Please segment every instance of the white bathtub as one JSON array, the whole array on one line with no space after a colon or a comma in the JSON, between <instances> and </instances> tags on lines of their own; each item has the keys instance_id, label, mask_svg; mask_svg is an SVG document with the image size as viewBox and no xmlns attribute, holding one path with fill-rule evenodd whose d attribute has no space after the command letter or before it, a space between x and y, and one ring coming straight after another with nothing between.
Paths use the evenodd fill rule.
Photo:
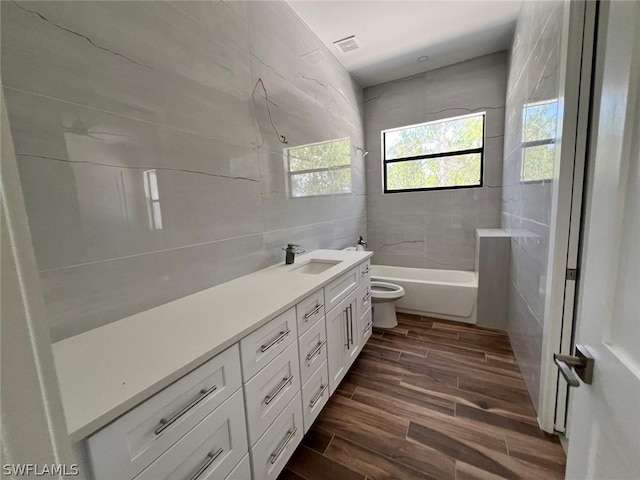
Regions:
<instances>
[{"instance_id":1,"label":"white bathtub","mask_svg":"<svg viewBox=\"0 0 640 480\"><path fill-rule=\"evenodd\" d=\"M401 267L378 265L372 265L371 279L396 284L402 286L406 292L405 296L396 302L396 307L398 311L476 324L477 276L475 272Z\"/></svg>"}]
</instances>

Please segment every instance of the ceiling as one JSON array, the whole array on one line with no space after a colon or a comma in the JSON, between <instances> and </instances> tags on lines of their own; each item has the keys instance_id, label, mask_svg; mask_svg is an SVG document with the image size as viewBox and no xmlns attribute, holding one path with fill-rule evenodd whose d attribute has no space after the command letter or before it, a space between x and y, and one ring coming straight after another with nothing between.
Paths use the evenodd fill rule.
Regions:
<instances>
[{"instance_id":1,"label":"ceiling","mask_svg":"<svg viewBox=\"0 0 640 480\"><path fill-rule=\"evenodd\" d=\"M516 18L520 8L521 0L387 0L371 1L349 0L334 1L302 0L288 0L291 6L298 15L327 46L336 57L363 87L375 85L510 48ZM332 43L354 35L359 48L344 54ZM418 57L429 57L426 61L419 62Z\"/></svg>"}]
</instances>

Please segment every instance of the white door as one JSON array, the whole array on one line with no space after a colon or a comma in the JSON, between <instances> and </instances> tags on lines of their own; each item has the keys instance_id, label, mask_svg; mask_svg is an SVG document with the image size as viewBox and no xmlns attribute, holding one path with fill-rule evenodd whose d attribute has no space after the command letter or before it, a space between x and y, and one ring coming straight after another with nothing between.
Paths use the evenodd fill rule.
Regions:
<instances>
[{"instance_id":1,"label":"white door","mask_svg":"<svg viewBox=\"0 0 640 480\"><path fill-rule=\"evenodd\" d=\"M593 176L589 188L588 208L577 320L576 343L585 345L595 359L593 383L574 389L569 414L570 432L566 479L640 479L640 105L640 2L614 1L610 3L602 3L598 37L596 89L600 88L600 95L596 95L595 120L592 132L590 166Z\"/></svg>"}]
</instances>

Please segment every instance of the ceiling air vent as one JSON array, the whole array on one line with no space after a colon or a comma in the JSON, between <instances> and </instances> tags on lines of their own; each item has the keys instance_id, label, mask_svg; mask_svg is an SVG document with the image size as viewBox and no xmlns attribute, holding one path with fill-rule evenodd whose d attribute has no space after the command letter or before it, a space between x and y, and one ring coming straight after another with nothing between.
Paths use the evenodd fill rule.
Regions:
<instances>
[{"instance_id":1,"label":"ceiling air vent","mask_svg":"<svg viewBox=\"0 0 640 480\"><path fill-rule=\"evenodd\" d=\"M336 47L343 53L347 53L351 51L355 50L359 48L359 46L356 41L354 34L350 36L337 41L333 42Z\"/></svg>"}]
</instances>

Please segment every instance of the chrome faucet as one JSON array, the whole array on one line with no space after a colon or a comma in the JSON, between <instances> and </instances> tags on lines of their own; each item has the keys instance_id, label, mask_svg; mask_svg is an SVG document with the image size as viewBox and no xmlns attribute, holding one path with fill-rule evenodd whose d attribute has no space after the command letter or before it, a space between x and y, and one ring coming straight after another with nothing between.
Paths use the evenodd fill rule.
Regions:
<instances>
[{"instance_id":1,"label":"chrome faucet","mask_svg":"<svg viewBox=\"0 0 640 480\"><path fill-rule=\"evenodd\" d=\"M364 240L362 236L359 236L359 238L357 244L363 246L366 250L367 244Z\"/></svg>"},{"instance_id":2,"label":"chrome faucet","mask_svg":"<svg viewBox=\"0 0 640 480\"><path fill-rule=\"evenodd\" d=\"M299 245L295 244L288 244L286 248L282 249L286 252L285 263L286 264L294 264L295 254L300 254L306 252L302 249L298 249Z\"/></svg>"}]
</instances>

